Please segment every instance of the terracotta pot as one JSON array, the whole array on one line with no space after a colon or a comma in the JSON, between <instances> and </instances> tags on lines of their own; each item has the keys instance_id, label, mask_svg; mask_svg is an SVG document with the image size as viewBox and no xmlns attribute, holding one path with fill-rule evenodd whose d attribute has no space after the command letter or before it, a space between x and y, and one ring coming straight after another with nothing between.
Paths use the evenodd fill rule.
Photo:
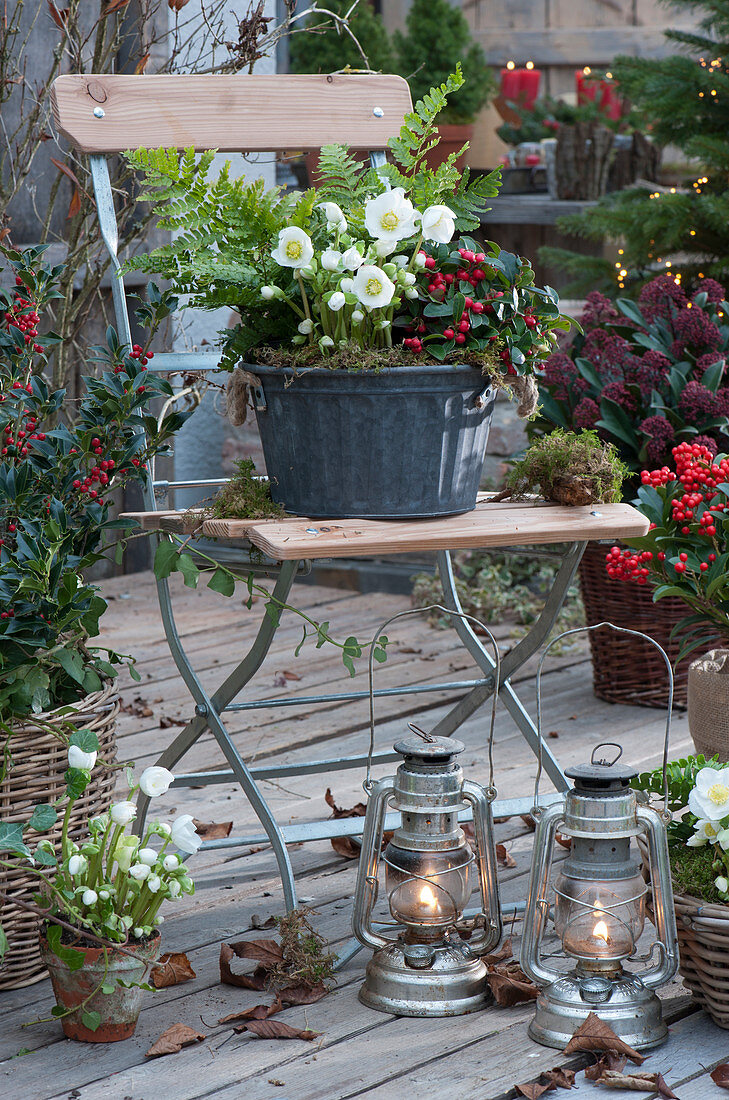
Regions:
<instances>
[{"instance_id":1,"label":"terracotta pot","mask_svg":"<svg viewBox=\"0 0 729 1100\"><path fill-rule=\"evenodd\" d=\"M473 138L474 124L451 124L449 125L439 125L438 130L440 140L438 145L427 154L426 159L427 166L434 170L447 159L450 154L458 152L466 142L470 143ZM465 166L467 151L456 160L456 167L461 172Z\"/></svg>"},{"instance_id":2,"label":"terracotta pot","mask_svg":"<svg viewBox=\"0 0 729 1100\"><path fill-rule=\"evenodd\" d=\"M690 664L688 676L688 712L689 728L697 753L701 753L708 759L717 754L722 762L729 761L729 649L716 649L708 652Z\"/></svg>"},{"instance_id":3,"label":"terracotta pot","mask_svg":"<svg viewBox=\"0 0 729 1100\"><path fill-rule=\"evenodd\" d=\"M117 978L129 983L143 983L151 967L159 956L160 940L159 932L145 944L126 944L123 951L108 948L106 961L104 948L64 945L65 949L80 952L85 960L79 969L71 970L65 962L52 953L42 931L40 941L41 954L50 976L57 1005L67 1010L76 1008L86 1001L82 1008L61 1017L62 1030L68 1038L91 1043L114 1042L126 1039L133 1035L141 1009L143 990L136 984L128 988L118 983ZM89 1029L82 1021L83 1012L96 1011L101 1017L101 1025L95 1030ZM113 992L107 994L101 991L102 984L113 987ZM86 1000L98 986L98 991Z\"/></svg>"}]
</instances>

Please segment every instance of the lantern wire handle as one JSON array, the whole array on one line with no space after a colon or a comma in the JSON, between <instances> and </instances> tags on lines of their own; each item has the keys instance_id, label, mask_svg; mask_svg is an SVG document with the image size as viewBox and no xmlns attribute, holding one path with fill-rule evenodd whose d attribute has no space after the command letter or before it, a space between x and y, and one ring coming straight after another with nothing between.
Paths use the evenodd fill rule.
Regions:
<instances>
[{"instance_id":1,"label":"lantern wire handle","mask_svg":"<svg viewBox=\"0 0 729 1100\"><path fill-rule=\"evenodd\" d=\"M534 792L534 807L538 814L541 810L538 804L540 779L543 767L543 748L541 698L541 679L544 662L550 650L556 643L569 636L589 632L606 627L617 632L639 637L647 641L659 651L665 663L668 675L669 685L668 706L663 749L662 770L664 801L663 815L665 819L671 819L668 807L669 797L667 772L669 739L671 730L674 688L674 675L670 660L663 647L646 633L616 625L606 620L590 626L574 628L561 633L551 640L544 650L539 662L536 681L538 761ZM616 743L606 742L597 748ZM615 745L621 749L616 761L622 753L622 747Z\"/></svg>"},{"instance_id":2,"label":"lantern wire handle","mask_svg":"<svg viewBox=\"0 0 729 1100\"><path fill-rule=\"evenodd\" d=\"M375 735L374 686L374 651L382 631L397 619L435 610L478 626L487 636L493 648L494 654L494 674L495 678L488 739L489 783L487 792L490 800L495 799L493 747L496 711L501 679L501 658L497 643L493 634L480 620L462 611L451 609L439 604L433 604L403 611L393 616L380 625L373 636L369 646L368 672L369 682L369 712L370 734L366 773L363 786L368 795L373 785L371 774ZM431 740L430 736L409 723L411 729L426 740Z\"/></svg>"}]
</instances>

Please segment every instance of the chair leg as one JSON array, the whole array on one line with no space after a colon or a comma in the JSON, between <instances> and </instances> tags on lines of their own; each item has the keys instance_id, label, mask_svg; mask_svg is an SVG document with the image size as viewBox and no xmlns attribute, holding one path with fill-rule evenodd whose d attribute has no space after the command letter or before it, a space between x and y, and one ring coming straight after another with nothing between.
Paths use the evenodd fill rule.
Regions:
<instances>
[{"instance_id":1,"label":"chair leg","mask_svg":"<svg viewBox=\"0 0 729 1100\"><path fill-rule=\"evenodd\" d=\"M281 877L286 907L289 911L296 907L296 892L293 874L287 848L279 827L252 774L233 744L220 716L223 709L245 686L261 665L275 637L277 624L268 614L264 616L252 647L236 668L212 695L208 696L185 652L175 622L168 582L162 579L157 585L161 614L167 639L175 663L196 704L196 715L158 758L158 765L171 769L197 741L206 729L210 729L267 835L275 853ZM289 561L282 564L273 594L275 600L285 603L297 572L298 562ZM139 836L143 832L150 799L140 793L135 831Z\"/></svg>"}]
</instances>

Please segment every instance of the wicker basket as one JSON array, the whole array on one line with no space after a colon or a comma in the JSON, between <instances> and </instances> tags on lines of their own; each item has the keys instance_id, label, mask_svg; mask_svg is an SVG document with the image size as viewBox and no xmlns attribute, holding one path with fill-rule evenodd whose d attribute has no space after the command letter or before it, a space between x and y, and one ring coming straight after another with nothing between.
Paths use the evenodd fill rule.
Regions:
<instances>
[{"instance_id":1,"label":"wicker basket","mask_svg":"<svg viewBox=\"0 0 729 1100\"><path fill-rule=\"evenodd\" d=\"M671 639L670 635L677 622L689 612L681 600L669 597L653 603L651 585L642 586L610 578L606 573L605 558L609 543L588 543L579 568L580 584L587 626L608 620L616 625L644 632L660 644L667 653L674 668L674 704L686 707L689 658L676 665L681 639ZM659 652L652 646L641 639L607 630L589 633L593 669L593 685L595 696L606 701L662 708L668 705L668 685L665 664Z\"/></svg>"},{"instance_id":2,"label":"wicker basket","mask_svg":"<svg viewBox=\"0 0 729 1100\"><path fill-rule=\"evenodd\" d=\"M30 721L14 731L10 739L11 765L0 787L0 819L7 823L26 822L36 804L54 802L65 790L64 774L68 766L67 749L63 741ZM0 909L0 920L9 939L9 946L0 969L0 990L22 987L39 980L46 974L40 958L38 935L39 917L10 902L5 902ZM49 712L41 716L44 723L62 729L70 724L95 731L99 742L99 758L111 764L116 756L115 726L120 707L113 685L109 684L103 690L90 694L70 713ZM75 804L70 820L70 835L78 837L84 833L89 816L103 812L111 805L116 771L100 767L94 770L90 784ZM21 868L9 869L0 868L0 892L29 902L38 890L38 877ZM48 835L54 840L60 839L60 822Z\"/></svg>"}]
</instances>

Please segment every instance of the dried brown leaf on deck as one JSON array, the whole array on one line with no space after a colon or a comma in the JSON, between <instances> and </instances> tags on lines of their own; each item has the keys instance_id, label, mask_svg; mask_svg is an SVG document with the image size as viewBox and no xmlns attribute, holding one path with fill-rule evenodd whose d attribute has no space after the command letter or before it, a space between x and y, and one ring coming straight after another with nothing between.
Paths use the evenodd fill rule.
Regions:
<instances>
[{"instance_id":1,"label":"dried brown leaf on deck","mask_svg":"<svg viewBox=\"0 0 729 1100\"><path fill-rule=\"evenodd\" d=\"M517 864L513 857L509 854L504 844L502 843L496 843L496 854L498 866L507 869L516 867Z\"/></svg>"},{"instance_id":2,"label":"dried brown leaf on deck","mask_svg":"<svg viewBox=\"0 0 729 1100\"><path fill-rule=\"evenodd\" d=\"M322 983L311 984L307 982L298 982L282 988L277 994L277 1000L283 1005L302 1005L315 1003L328 993L326 986Z\"/></svg>"},{"instance_id":3,"label":"dried brown leaf on deck","mask_svg":"<svg viewBox=\"0 0 729 1100\"><path fill-rule=\"evenodd\" d=\"M251 959L260 963L264 969L270 969L279 965L283 960L283 953L281 945L278 941L270 939L241 940L230 945L237 957Z\"/></svg>"},{"instance_id":4,"label":"dried brown leaf on deck","mask_svg":"<svg viewBox=\"0 0 729 1100\"><path fill-rule=\"evenodd\" d=\"M157 988L167 988L197 977L187 956L183 951L178 953L166 953L161 956L158 964L151 971L152 984Z\"/></svg>"},{"instance_id":5,"label":"dried brown leaf on deck","mask_svg":"<svg viewBox=\"0 0 729 1100\"><path fill-rule=\"evenodd\" d=\"M232 959L237 956L236 945L221 944L219 964L220 970L220 979L223 984L260 991L266 988L267 969L260 965L250 974L239 974L232 971L231 964Z\"/></svg>"},{"instance_id":6,"label":"dried brown leaf on deck","mask_svg":"<svg viewBox=\"0 0 729 1100\"><path fill-rule=\"evenodd\" d=\"M594 1012L590 1012L584 1022L575 1032L564 1050L565 1054L581 1052L612 1051L619 1054L623 1054L637 1065L641 1065L645 1059L644 1055L640 1054L617 1036L607 1023L601 1020Z\"/></svg>"},{"instance_id":7,"label":"dried brown leaf on deck","mask_svg":"<svg viewBox=\"0 0 729 1100\"><path fill-rule=\"evenodd\" d=\"M302 1039L306 1041L313 1041L320 1033L307 1029L304 1030L292 1027L284 1022L279 1020L263 1019L265 1020L250 1020L239 1030L245 1030L261 1038L278 1039Z\"/></svg>"},{"instance_id":8,"label":"dried brown leaf on deck","mask_svg":"<svg viewBox=\"0 0 729 1100\"><path fill-rule=\"evenodd\" d=\"M232 1013L218 1020L218 1024L223 1024L251 1020L258 1020L265 1019L281 1010L281 1006L275 1002L271 1005L259 1004L237 1012ZM245 1030L241 1028L237 1030Z\"/></svg>"},{"instance_id":9,"label":"dried brown leaf on deck","mask_svg":"<svg viewBox=\"0 0 729 1100\"><path fill-rule=\"evenodd\" d=\"M546 1083L536 1081L515 1085L518 1095L529 1100L538 1100L546 1093L554 1090L555 1086L551 1081Z\"/></svg>"},{"instance_id":10,"label":"dried brown leaf on deck","mask_svg":"<svg viewBox=\"0 0 729 1100\"><path fill-rule=\"evenodd\" d=\"M576 1087L575 1082L576 1071L562 1067L556 1067L544 1072L542 1075L548 1077L551 1082L557 1087L568 1090Z\"/></svg>"},{"instance_id":11,"label":"dried brown leaf on deck","mask_svg":"<svg viewBox=\"0 0 729 1100\"><path fill-rule=\"evenodd\" d=\"M530 831L534 832L536 828L536 822L531 814L521 814L520 818Z\"/></svg>"},{"instance_id":12,"label":"dried brown leaf on deck","mask_svg":"<svg viewBox=\"0 0 729 1100\"><path fill-rule=\"evenodd\" d=\"M509 1007L535 1000L538 995L539 990L521 969L517 962L511 962L498 964L490 968L487 974L487 981L497 1004L502 1007Z\"/></svg>"},{"instance_id":13,"label":"dried brown leaf on deck","mask_svg":"<svg viewBox=\"0 0 729 1100\"><path fill-rule=\"evenodd\" d=\"M586 1068L584 1072L587 1079L594 1081L598 1080L606 1070L622 1071L627 1063L627 1056L613 1051L606 1051L601 1056L593 1065Z\"/></svg>"},{"instance_id":14,"label":"dried brown leaf on deck","mask_svg":"<svg viewBox=\"0 0 729 1100\"><path fill-rule=\"evenodd\" d=\"M615 1089L638 1092L657 1092L659 1097L669 1100L678 1100L677 1096L666 1083L661 1074L657 1073L649 1073L625 1074L615 1071L606 1070L602 1076L596 1080L595 1084L602 1085Z\"/></svg>"},{"instance_id":15,"label":"dried brown leaf on deck","mask_svg":"<svg viewBox=\"0 0 729 1100\"><path fill-rule=\"evenodd\" d=\"M495 952L482 957L484 964L489 968L512 959L513 953L512 938L508 937L503 942L500 948Z\"/></svg>"},{"instance_id":16,"label":"dried brown leaf on deck","mask_svg":"<svg viewBox=\"0 0 729 1100\"><path fill-rule=\"evenodd\" d=\"M366 805L361 802L356 803L352 808L347 809L338 807L335 801L330 788L327 788L325 795L325 801L332 811L331 818L335 819L365 816L366 810Z\"/></svg>"},{"instance_id":17,"label":"dried brown leaf on deck","mask_svg":"<svg viewBox=\"0 0 729 1100\"><path fill-rule=\"evenodd\" d=\"M140 696L136 696L130 703L126 703L121 706L122 713L128 714L137 717L149 717L153 716L154 712L152 708L144 698Z\"/></svg>"},{"instance_id":18,"label":"dried brown leaf on deck","mask_svg":"<svg viewBox=\"0 0 729 1100\"><path fill-rule=\"evenodd\" d=\"M203 1041L207 1036L181 1023L175 1023L165 1030L147 1051L145 1055L146 1058L162 1056L179 1052L183 1046Z\"/></svg>"},{"instance_id":19,"label":"dried brown leaf on deck","mask_svg":"<svg viewBox=\"0 0 729 1100\"><path fill-rule=\"evenodd\" d=\"M718 1087L729 1090L729 1064L723 1063L719 1065L711 1072L710 1077Z\"/></svg>"},{"instance_id":20,"label":"dried brown leaf on deck","mask_svg":"<svg viewBox=\"0 0 729 1100\"><path fill-rule=\"evenodd\" d=\"M254 913L251 917L248 927L245 931L256 930L267 930L276 926L276 922L272 914L265 918L264 918Z\"/></svg>"},{"instance_id":21,"label":"dried brown leaf on deck","mask_svg":"<svg viewBox=\"0 0 729 1100\"><path fill-rule=\"evenodd\" d=\"M220 839L228 837L231 833L233 822L214 822L206 823L193 818L193 824L199 836L204 840Z\"/></svg>"},{"instance_id":22,"label":"dried brown leaf on deck","mask_svg":"<svg viewBox=\"0 0 729 1100\"><path fill-rule=\"evenodd\" d=\"M358 860L361 850L360 846L355 843L351 837L347 836L333 837L330 842L333 849L336 853L344 858L352 860Z\"/></svg>"},{"instance_id":23,"label":"dried brown leaf on deck","mask_svg":"<svg viewBox=\"0 0 729 1100\"><path fill-rule=\"evenodd\" d=\"M165 715L161 715L159 721L159 729L166 729L178 726L183 726L187 725L187 718L174 717Z\"/></svg>"}]
</instances>

